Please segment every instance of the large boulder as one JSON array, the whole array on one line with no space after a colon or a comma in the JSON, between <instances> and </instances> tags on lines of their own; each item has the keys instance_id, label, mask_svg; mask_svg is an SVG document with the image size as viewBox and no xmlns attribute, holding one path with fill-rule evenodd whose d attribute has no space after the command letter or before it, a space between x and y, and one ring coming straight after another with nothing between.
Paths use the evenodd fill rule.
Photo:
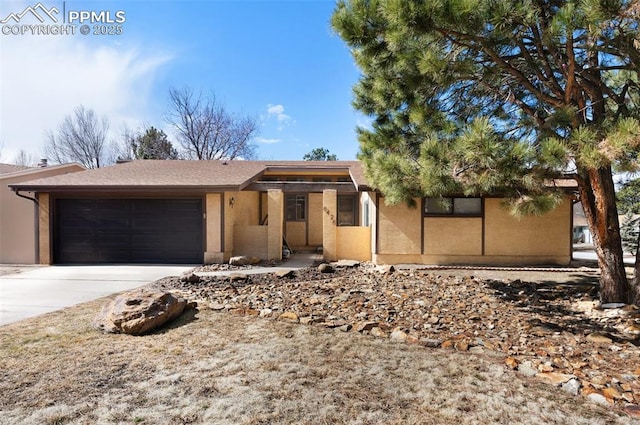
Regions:
<instances>
[{"instance_id":1,"label":"large boulder","mask_svg":"<svg viewBox=\"0 0 640 425\"><path fill-rule=\"evenodd\" d=\"M133 335L142 335L148 333L181 315L188 305L187 301L170 293L146 288L141 288L121 294L104 305L101 311L93 320L93 327L108 333L123 333Z\"/></svg>"}]
</instances>

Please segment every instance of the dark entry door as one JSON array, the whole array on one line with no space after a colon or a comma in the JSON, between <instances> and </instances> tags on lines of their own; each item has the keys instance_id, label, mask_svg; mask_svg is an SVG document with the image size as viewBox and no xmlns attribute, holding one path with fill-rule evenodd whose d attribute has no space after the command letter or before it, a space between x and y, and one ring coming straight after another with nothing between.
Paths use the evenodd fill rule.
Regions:
<instances>
[{"instance_id":1,"label":"dark entry door","mask_svg":"<svg viewBox=\"0 0 640 425\"><path fill-rule=\"evenodd\" d=\"M54 238L54 263L203 263L203 213L202 198L144 199L69 199L56 199Z\"/></svg>"}]
</instances>

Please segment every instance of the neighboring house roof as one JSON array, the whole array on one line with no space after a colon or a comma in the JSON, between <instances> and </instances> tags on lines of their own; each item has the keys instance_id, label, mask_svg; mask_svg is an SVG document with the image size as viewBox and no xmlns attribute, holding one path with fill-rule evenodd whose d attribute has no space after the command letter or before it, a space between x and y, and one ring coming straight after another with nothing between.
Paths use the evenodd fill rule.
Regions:
<instances>
[{"instance_id":1,"label":"neighboring house roof","mask_svg":"<svg viewBox=\"0 0 640 425\"><path fill-rule=\"evenodd\" d=\"M5 174L11 173L24 170L26 169L30 169L33 167L24 166L20 165L10 164L0 163L0 175Z\"/></svg>"},{"instance_id":2,"label":"neighboring house roof","mask_svg":"<svg viewBox=\"0 0 640 425\"><path fill-rule=\"evenodd\" d=\"M67 169L67 173L76 172L80 169L84 171L85 167L77 163L67 163L58 165L42 167L29 167L15 166L19 168L11 172L0 173L0 180L9 180L17 178L21 178L22 181L27 182L29 177L33 179L37 179L39 174L46 174L54 170L63 172ZM8 164L0 164L1 165L10 165ZM52 178L53 177L48 177L45 179ZM66 174L58 174L61 175L68 175ZM9 186L13 186L11 183Z\"/></svg>"},{"instance_id":3,"label":"neighboring house roof","mask_svg":"<svg viewBox=\"0 0 640 425\"><path fill-rule=\"evenodd\" d=\"M112 166L88 170L78 173L67 174L10 185L13 188L32 191L134 190L241 190L259 178L264 172L278 170L287 171L303 171L316 172L324 170L348 170L356 187L368 188L361 165L358 161L255 161L233 160L229 161L217 160L206 161L184 160L137 160Z\"/></svg>"}]
</instances>

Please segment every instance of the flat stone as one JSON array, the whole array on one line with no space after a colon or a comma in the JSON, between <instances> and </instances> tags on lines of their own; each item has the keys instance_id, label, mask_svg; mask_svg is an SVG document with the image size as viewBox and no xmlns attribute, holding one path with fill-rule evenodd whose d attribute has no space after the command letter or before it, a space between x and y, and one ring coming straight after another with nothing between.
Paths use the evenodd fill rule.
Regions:
<instances>
[{"instance_id":1,"label":"flat stone","mask_svg":"<svg viewBox=\"0 0 640 425\"><path fill-rule=\"evenodd\" d=\"M605 397L611 401L617 400L622 398L622 396L620 392L616 389L612 387L607 387L602 390L602 392Z\"/></svg>"},{"instance_id":2,"label":"flat stone","mask_svg":"<svg viewBox=\"0 0 640 425\"><path fill-rule=\"evenodd\" d=\"M229 276L230 281L244 281L248 279L248 275L243 273L231 273Z\"/></svg>"},{"instance_id":3,"label":"flat stone","mask_svg":"<svg viewBox=\"0 0 640 425\"><path fill-rule=\"evenodd\" d=\"M348 332L352 329L352 325L350 324L344 324L346 325L339 326L335 329L337 329L342 332Z\"/></svg>"},{"instance_id":4,"label":"flat stone","mask_svg":"<svg viewBox=\"0 0 640 425\"><path fill-rule=\"evenodd\" d=\"M442 341L438 339L426 338L422 338L421 341L424 346L431 348L439 348L442 343Z\"/></svg>"},{"instance_id":5,"label":"flat stone","mask_svg":"<svg viewBox=\"0 0 640 425\"><path fill-rule=\"evenodd\" d=\"M446 340L442 342L440 347L444 349L448 349L453 348L453 341L451 340Z\"/></svg>"},{"instance_id":6,"label":"flat stone","mask_svg":"<svg viewBox=\"0 0 640 425\"><path fill-rule=\"evenodd\" d=\"M392 273L395 271L395 267L392 265L380 265L375 268L375 271L380 274L387 275Z\"/></svg>"},{"instance_id":7,"label":"flat stone","mask_svg":"<svg viewBox=\"0 0 640 425\"><path fill-rule=\"evenodd\" d=\"M180 278L180 281L187 283L200 283L202 279L201 278L201 277L194 273L190 272L191 273L187 273L183 274Z\"/></svg>"},{"instance_id":8,"label":"flat stone","mask_svg":"<svg viewBox=\"0 0 640 425\"><path fill-rule=\"evenodd\" d=\"M572 395L578 395L581 387L581 382L576 378L572 378L563 384L562 387L563 391L564 391Z\"/></svg>"},{"instance_id":9,"label":"flat stone","mask_svg":"<svg viewBox=\"0 0 640 425\"><path fill-rule=\"evenodd\" d=\"M602 332L594 332L590 334L585 338L589 341L600 344L611 344L613 341L610 336L609 334Z\"/></svg>"},{"instance_id":10,"label":"flat stone","mask_svg":"<svg viewBox=\"0 0 640 425\"><path fill-rule=\"evenodd\" d=\"M330 273L334 272L334 269L330 264L326 263L321 263L318 267L318 271L319 271L322 273Z\"/></svg>"},{"instance_id":11,"label":"flat stone","mask_svg":"<svg viewBox=\"0 0 640 425\"><path fill-rule=\"evenodd\" d=\"M217 302L214 302L209 305L209 307L210 309L216 311L220 311L225 309L225 305L221 303Z\"/></svg>"},{"instance_id":12,"label":"flat stone","mask_svg":"<svg viewBox=\"0 0 640 425\"><path fill-rule=\"evenodd\" d=\"M629 334L635 335L639 335L640 333L640 324L632 323L624 328L623 332Z\"/></svg>"},{"instance_id":13,"label":"flat stone","mask_svg":"<svg viewBox=\"0 0 640 425\"><path fill-rule=\"evenodd\" d=\"M336 262L332 262L331 265L332 266L337 268L338 267L352 268L360 265L360 261L343 259Z\"/></svg>"},{"instance_id":14,"label":"flat stone","mask_svg":"<svg viewBox=\"0 0 640 425\"><path fill-rule=\"evenodd\" d=\"M250 258L246 256L234 256L236 257L232 257L228 260L230 265L239 266L245 266L250 264Z\"/></svg>"},{"instance_id":15,"label":"flat stone","mask_svg":"<svg viewBox=\"0 0 640 425\"><path fill-rule=\"evenodd\" d=\"M370 322L360 322L356 324L355 329L358 333L359 332L369 331L375 327L379 327L377 322L368 321Z\"/></svg>"},{"instance_id":16,"label":"flat stone","mask_svg":"<svg viewBox=\"0 0 640 425\"><path fill-rule=\"evenodd\" d=\"M517 368L518 372L519 372L526 376L532 377L537 375L538 374L538 370L533 365L531 361L527 361L520 363Z\"/></svg>"},{"instance_id":17,"label":"flat stone","mask_svg":"<svg viewBox=\"0 0 640 425\"><path fill-rule=\"evenodd\" d=\"M314 323L314 319L310 316L299 317L299 323L305 325L309 325Z\"/></svg>"},{"instance_id":18,"label":"flat stone","mask_svg":"<svg viewBox=\"0 0 640 425\"><path fill-rule=\"evenodd\" d=\"M454 344L454 348L458 351L468 351L469 347L469 345L467 341L463 340L459 341L456 341Z\"/></svg>"},{"instance_id":19,"label":"flat stone","mask_svg":"<svg viewBox=\"0 0 640 425\"><path fill-rule=\"evenodd\" d=\"M607 398L603 395L599 393L595 392L588 395L587 394L587 399L595 403L606 406L611 406L612 402L608 401Z\"/></svg>"},{"instance_id":20,"label":"flat stone","mask_svg":"<svg viewBox=\"0 0 640 425\"><path fill-rule=\"evenodd\" d=\"M295 271L292 269L287 269L283 270L279 270L274 273L278 278L293 278L295 275Z\"/></svg>"},{"instance_id":21,"label":"flat stone","mask_svg":"<svg viewBox=\"0 0 640 425\"><path fill-rule=\"evenodd\" d=\"M382 338L386 338L387 336L387 335L383 330L378 327L375 327L370 330L370 334L375 337Z\"/></svg>"},{"instance_id":22,"label":"flat stone","mask_svg":"<svg viewBox=\"0 0 640 425\"><path fill-rule=\"evenodd\" d=\"M389 338L391 341L398 342L406 342L407 340L407 333L401 330L395 330L390 334Z\"/></svg>"},{"instance_id":23,"label":"flat stone","mask_svg":"<svg viewBox=\"0 0 640 425\"><path fill-rule=\"evenodd\" d=\"M268 308L263 308L265 309L261 309L259 315L261 317L270 317L273 312L273 310Z\"/></svg>"},{"instance_id":24,"label":"flat stone","mask_svg":"<svg viewBox=\"0 0 640 425\"><path fill-rule=\"evenodd\" d=\"M600 309L613 309L622 308L626 306L628 304L622 303L604 303L599 306Z\"/></svg>"},{"instance_id":25,"label":"flat stone","mask_svg":"<svg viewBox=\"0 0 640 425\"><path fill-rule=\"evenodd\" d=\"M299 316L294 312L287 311L280 314L278 318L282 320L293 322L299 322Z\"/></svg>"},{"instance_id":26,"label":"flat stone","mask_svg":"<svg viewBox=\"0 0 640 425\"><path fill-rule=\"evenodd\" d=\"M536 378L551 384L555 386L560 386L575 378L575 376L573 375L555 372L544 372L536 374Z\"/></svg>"},{"instance_id":27,"label":"flat stone","mask_svg":"<svg viewBox=\"0 0 640 425\"><path fill-rule=\"evenodd\" d=\"M640 418L640 406L631 404L623 407L623 411L632 417L636 418Z\"/></svg>"},{"instance_id":28,"label":"flat stone","mask_svg":"<svg viewBox=\"0 0 640 425\"><path fill-rule=\"evenodd\" d=\"M518 366L518 361L513 357L510 356L504 359L506 360L504 361L507 366L512 369L516 369Z\"/></svg>"}]
</instances>

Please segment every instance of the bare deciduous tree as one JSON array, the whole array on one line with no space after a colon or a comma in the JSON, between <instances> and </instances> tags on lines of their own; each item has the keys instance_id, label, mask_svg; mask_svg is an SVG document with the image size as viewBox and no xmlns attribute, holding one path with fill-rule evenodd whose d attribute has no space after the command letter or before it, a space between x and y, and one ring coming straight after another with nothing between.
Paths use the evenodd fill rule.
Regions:
<instances>
[{"instance_id":1,"label":"bare deciduous tree","mask_svg":"<svg viewBox=\"0 0 640 425\"><path fill-rule=\"evenodd\" d=\"M110 147L107 137L109 126L106 116L100 117L91 109L87 109L81 105L76 107L71 115L67 115L55 133L51 131L47 133L47 139L45 145L45 152L52 160L59 163L78 162L88 168L98 168L104 165L109 153Z\"/></svg>"},{"instance_id":2,"label":"bare deciduous tree","mask_svg":"<svg viewBox=\"0 0 640 425\"><path fill-rule=\"evenodd\" d=\"M32 154L28 153L24 150L20 150L18 154L13 160L13 164L22 166L26 166L30 167L36 165L38 161L36 157Z\"/></svg>"},{"instance_id":3,"label":"bare deciduous tree","mask_svg":"<svg viewBox=\"0 0 640 425\"><path fill-rule=\"evenodd\" d=\"M200 160L223 159L233 159L237 158L250 159L255 157L255 146L252 142L258 131L258 125L255 118L248 116L238 116L230 113L213 97L205 97L201 93L195 94L191 88L180 89L170 89L170 111L167 116L167 121L175 130L179 141L187 157Z\"/></svg>"}]
</instances>

